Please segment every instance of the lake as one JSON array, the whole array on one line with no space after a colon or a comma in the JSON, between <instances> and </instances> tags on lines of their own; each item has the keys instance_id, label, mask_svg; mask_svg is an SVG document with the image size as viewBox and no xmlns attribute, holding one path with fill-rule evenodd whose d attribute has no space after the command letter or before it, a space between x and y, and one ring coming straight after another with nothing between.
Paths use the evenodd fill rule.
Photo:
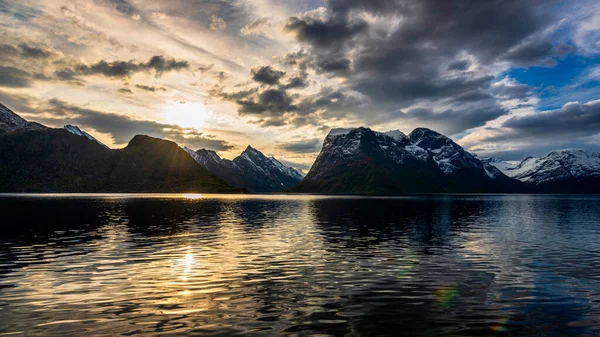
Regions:
<instances>
[{"instance_id":1,"label":"lake","mask_svg":"<svg viewBox=\"0 0 600 337\"><path fill-rule=\"evenodd\" d=\"M210 335L453 336L595 336L600 334L600 196L465 195L406 197L351 197L226 195L4 195L0 197L0 213L3 219L0 237L0 335L33 336Z\"/></svg>"}]
</instances>

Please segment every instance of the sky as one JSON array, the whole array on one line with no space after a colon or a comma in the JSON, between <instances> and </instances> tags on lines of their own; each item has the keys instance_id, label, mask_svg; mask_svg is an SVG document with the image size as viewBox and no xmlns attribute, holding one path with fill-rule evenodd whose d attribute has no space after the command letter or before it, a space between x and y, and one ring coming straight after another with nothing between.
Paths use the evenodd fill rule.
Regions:
<instances>
[{"instance_id":1,"label":"sky","mask_svg":"<svg viewBox=\"0 0 600 337\"><path fill-rule=\"evenodd\" d=\"M492 156L515 161L527 155L541 155L553 149L574 148L599 151L600 147L600 1L515 0L498 1L396 0L0 0L0 102L25 118L53 127L76 124L112 148L124 147L136 133L169 139L185 147L214 149L224 158L233 158L250 145L293 166L307 170L317 156L324 137L331 128L365 126L379 131L400 130L408 134L416 127L427 127L449 136L467 149L482 157Z\"/></svg>"}]
</instances>

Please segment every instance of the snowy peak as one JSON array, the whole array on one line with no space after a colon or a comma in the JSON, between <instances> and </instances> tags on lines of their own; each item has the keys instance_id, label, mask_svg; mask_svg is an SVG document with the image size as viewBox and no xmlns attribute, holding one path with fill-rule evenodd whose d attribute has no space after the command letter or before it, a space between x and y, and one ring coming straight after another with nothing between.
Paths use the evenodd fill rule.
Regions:
<instances>
[{"instance_id":1,"label":"snowy peak","mask_svg":"<svg viewBox=\"0 0 600 337\"><path fill-rule=\"evenodd\" d=\"M409 137L412 144L427 151L432 157L442 171L447 174L451 174L458 169L465 168L471 168L484 169L483 163L472 154L465 150L451 139L435 131L425 128L416 128L410 133ZM495 178L498 172L487 172L490 177Z\"/></svg>"},{"instance_id":2,"label":"snowy peak","mask_svg":"<svg viewBox=\"0 0 600 337\"><path fill-rule=\"evenodd\" d=\"M109 147L99 141L95 138L86 132L82 130L78 127L73 125L66 125L65 124L64 129L73 134L79 136L84 137L97 143L101 145L106 148L108 148Z\"/></svg>"},{"instance_id":3,"label":"snowy peak","mask_svg":"<svg viewBox=\"0 0 600 337\"><path fill-rule=\"evenodd\" d=\"M388 136L396 140L401 141L408 139L408 138L404 133L399 130L391 130L387 132L382 133L384 134L382 135Z\"/></svg>"},{"instance_id":4,"label":"snowy peak","mask_svg":"<svg viewBox=\"0 0 600 337\"><path fill-rule=\"evenodd\" d=\"M5 106L0 103L0 132L11 132L16 131L35 130L39 130L46 129L46 127L36 123L29 122L24 119Z\"/></svg>"},{"instance_id":5,"label":"snowy peak","mask_svg":"<svg viewBox=\"0 0 600 337\"><path fill-rule=\"evenodd\" d=\"M493 160L489 162L499 169L506 175L527 183L536 185L545 184L566 180L577 180L600 177L600 153L586 151L574 149L568 149L564 150L555 150L539 158L527 157L515 166L500 160Z\"/></svg>"},{"instance_id":6,"label":"snowy peak","mask_svg":"<svg viewBox=\"0 0 600 337\"><path fill-rule=\"evenodd\" d=\"M205 166L209 164L219 164L223 162L223 159L214 151L206 149L202 149L195 151L187 146L183 148L193 159Z\"/></svg>"},{"instance_id":7,"label":"snowy peak","mask_svg":"<svg viewBox=\"0 0 600 337\"><path fill-rule=\"evenodd\" d=\"M303 176L299 175L298 171L292 167L288 167L284 165L274 157L267 157L260 151L248 145L248 147L243 151L241 155L233 160L235 162L240 164L243 160L247 162L247 166L268 175L275 173L282 174L297 179L302 179Z\"/></svg>"},{"instance_id":8,"label":"snowy peak","mask_svg":"<svg viewBox=\"0 0 600 337\"><path fill-rule=\"evenodd\" d=\"M429 129L421 128L416 129L408 136L398 130L379 132L363 127L352 129L334 129L330 131L325 140L321 151L306 177L291 191L315 193L379 193L468 192L515 191L522 187L520 183L507 177L492 165L488 170L480 160L447 137Z\"/></svg>"},{"instance_id":9,"label":"snowy peak","mask_svg":"<svg viewBox=\"0 0 600 337\"><path fill-rule=\"evenodd\" d=\"M215 174L234 186L247 189L253 192L274 192L283 191L299 182L305 176L298 170L284 165L273 157L267 157L261 152L249 145L239 156L232 160L224 159L220 158L217 153L211 150L203 149L195 151L187 147L183 148L195 161L201 164Z\"/></svg>"},{"instance_id":10,"label":"snowy peak","mask_svg":"<svg viewBox=\"0 0 600 337\"><path fill-rule=\"evenodd\" d=\"M354 129L350 128L334 128L333 130L332 128L326 137L326 139L332 139L338 136L342 136L347 134Z\"/></svg>"},{"instance_id":11,"label":"snowy peak","mask_svg":"<svg viewBox=\"0 0 600 337\"><path fill-rule=\"evenodd\" d=\"M416 128L410 133L409 138L413 144L427 150L431 149L432 150L440 149L446 146L449 146L456 149L461 147L455 143L449 138L435 131L425 128Z\"/></svg>"}]
</instances>

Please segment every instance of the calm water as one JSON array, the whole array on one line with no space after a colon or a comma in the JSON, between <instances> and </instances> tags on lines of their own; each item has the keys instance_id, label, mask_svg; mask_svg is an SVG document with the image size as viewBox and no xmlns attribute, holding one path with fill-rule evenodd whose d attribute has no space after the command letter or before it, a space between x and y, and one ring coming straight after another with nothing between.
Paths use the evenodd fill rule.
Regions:
<instances>
[{"instance_id":1,"label":"calm water","mask_svg":"<svg viewBox=\"0 0 600 337\"><path fill-rule=\"evenodd\" d=\"M338 198L299 196L132 196L0 197L1 230L0 239L0 335L46 336L167 335L299 335L370 336L379 335L450 336L600 336L600 197L578 196L455 196L391 198Z\"/></svg>"}]
</instances>

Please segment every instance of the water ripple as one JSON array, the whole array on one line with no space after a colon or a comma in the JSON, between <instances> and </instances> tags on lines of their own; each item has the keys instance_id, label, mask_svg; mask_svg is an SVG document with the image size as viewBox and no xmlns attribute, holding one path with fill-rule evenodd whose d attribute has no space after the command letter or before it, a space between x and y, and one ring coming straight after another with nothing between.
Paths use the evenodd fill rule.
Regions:
<instances>
[{"instance_id":1,"label":"water ripple","mask_svg":"<svg viewBox=\"0 0 600 337\"><path fill-rule=\"evenodd\" d=\"M44 336L169 335L304 335L515 336L519 335L572 336L600 335L600 196L463 196L371 198L296 196L260 196L92 195L62 196L40 196L0 197L0 214L8 214L0 238L0 335Z\"/></svg>"}]
</instances>

